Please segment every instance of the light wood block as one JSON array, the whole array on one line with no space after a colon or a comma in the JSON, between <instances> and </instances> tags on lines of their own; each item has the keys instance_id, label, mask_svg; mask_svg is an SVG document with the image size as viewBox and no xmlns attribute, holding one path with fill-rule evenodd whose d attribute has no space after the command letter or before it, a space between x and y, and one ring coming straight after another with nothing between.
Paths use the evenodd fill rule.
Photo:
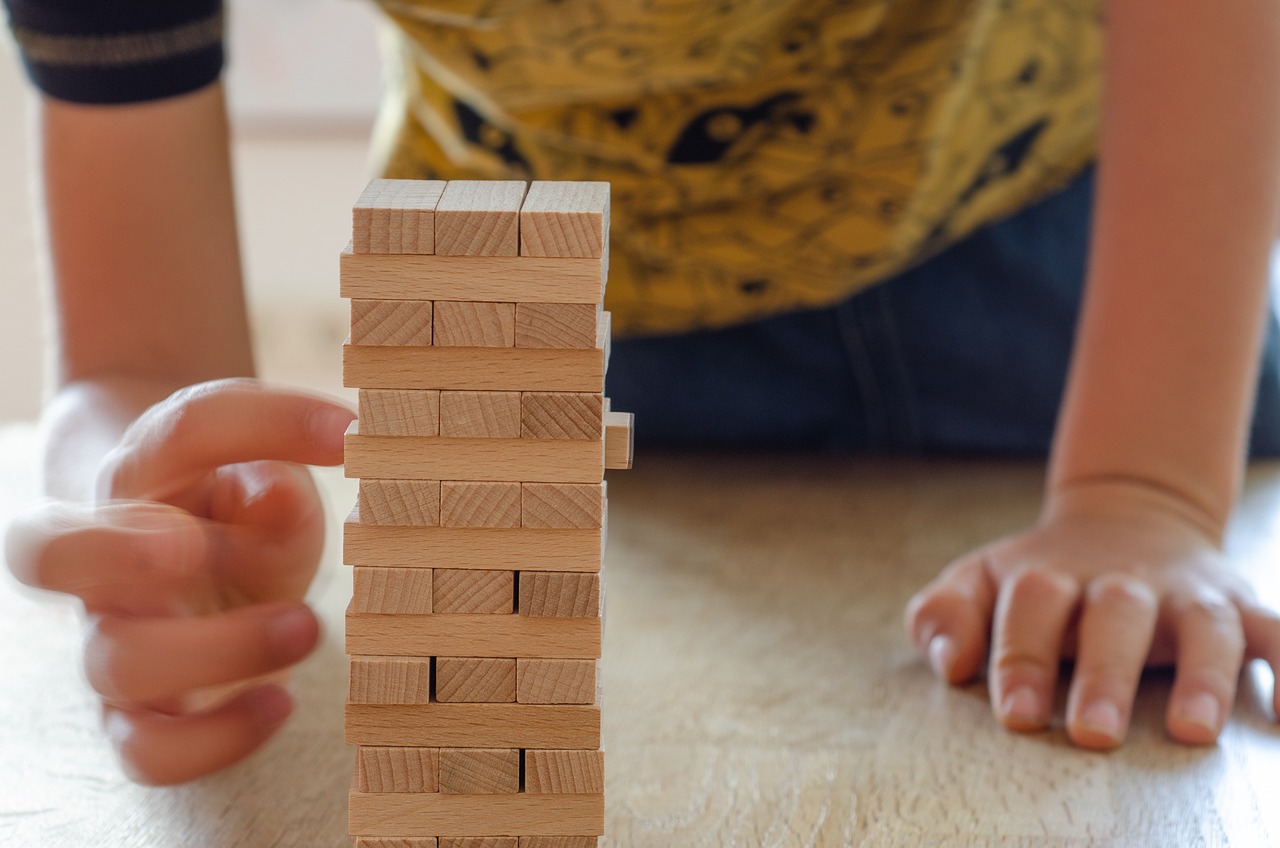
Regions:
<instances>
[{"instance_id":1,"label":"light wood block","mask_svg":"<svg viewBox=\"0 0 1280 848\"><path fill-rule=\"evenodd\" d=\"M520 575L518 609L521 616L569 618L594 618L600 615L601 582L599 573L585 573L525 572Z\"/></svg>"},{"instance_id":2,"label":"light wood block","mask_svg":"<svg viewBox=\"0 0 1280 848\"><path fill-rule=\"evenodd\" d=\"M519 848L599 848L601 841L601 837L595 836L541 836L537 837L520 837Z\"/></svg>"},{"instance_id":3,"label":"light wood block","mask_svg":"<svg viewBox=\"0 0 1280 848\"><path fill-rule=\"evenodd\" d=\"M353 251L364 254L433 254L435 247L434 213L445 186L445 181L427 180L398 180L374 179L367 185L353 208Z\"/></svg>"},{"instance_id":4,"label":"light wood block","mask_svg":"<svg viewBox=\"0 0 1280 848\"><path fill-rule=\"evenodd\" d=\"M412 256L389 256L353 253L349 247L340 255L340 293L342 297L391 300L470 301L506 302L599 303L603 297L607 259L581 258Z\"/></svg>"},{"instance_id":5,"label":"light wood block","mask_svg":"<svg viewBox=\"0 0 1280 848\"><path fill-rule=\"evenodd\" d=\"M426 658L352 656L350 660L349 702L364 704L425 704L431 701L431 660Z\"/></svg>"},{"instance_id":6,"label":"light wood block","mask_svg":"<svg viewBox=\"0 0 1280 848\"><path fill-rule=\"evenodd\" d=\"M436 252L441 255L458 256L518 256L520 243L519 236L520 209L529 185L522 181L454 180L448 182L436 206Z\"/></svg>"},{"instance_id":7,"label":"light wood block","mask_svg":"<svg viewBox=\"0 0 1280 848\"><path fill-rule=\"evenodd\" d=\"M525 256L600 257L608 245L610 210L610 185L606 182L534 181L529 187L520 212L520 253Z\"/></svg>"},{"instance_id":8,"label":"light wood block","mask_svg":"<svg viewBox=\"0 0 1280 848\"><path fill-rule=\"evenodd\" d=\"M390 479L449 479L459 481L506 481L598 483L604 472L604 440L508 439L460 439L444 437L398 437L368 436L357 432L354 421L345 438L345 473L347 477Z\"/></svg>"},{"instance_id":9,"label":"light wood block","mask_svg":"<svg viewBox=\"0 0 1280 848\"><path fill-rule=\"evenodd\" d=\"M513 615L469 614L388 615L358 613L352 605L346 618L346 648L351 655L465 657L472 656L522 658L570 658L593 659L601 655L602 623L600 618L556 618Z\"/></svg>"},{"instance_id":10,"label":"light wood block","mask_svg":"<svg viewBox=\"0 0 1280 848\"><path fill-rule=\"evenodd\" d=\"M633 437L634 415L630 413L616 412L605 412L605 460L606 468L623 470L632 468L634 446Z\"/></svg>"},{"instance_id":11,"label":"light wood block","mask_svg":"<svg viewBox=\"0 0 1280 848\"><path fill-rule=\"evenodd\" d=\"M604 753L598 750L529 750L525 752L526 792L533 794L599 794L604 792Z\"/></svg>"},{"instance_id":12,"label":"light wood block","mask_svg":"<svg viewBox=\"0 0 1280 848\"><path fill-rule=\"evenodd\" d=\"M604 315L600 304L555 303L518 303L515 307L514 343L517 348L586 349L598 347L599 328Z\"/></svg>"},{"instance_id":13,"label":"light wood block","mask_svg":"<svg viewBox=\"0 0 1280 848\"><path fill-rule=\"evenodd\" d=\"M603 527L606 501L605 483L574 484L556 483L524 483L521 489L521 526L542 529L598 529Z\"/></svg>"},{"instance_id":14,"label":"light wood block","mask_svg":"<svg viewBox=\"0 0 1280 848\"><path fill-rule=\"evenodd\" d=\"M440 750L440 792L448 794L512 794L520 791L521 753L519 749L501 748L445 748Z\"/></svg>"},{"instance_id":15,"label":"light wood block","mask_svg":"<svg viewBox=\"0 0 1280 848\"><path fill-rule=\"evenodd\" d=\"M434 344L457 347L512 347L515 343L515 303L456 301L440 301L435 311L434 326ZM353 337L352 342L359 343Z\"/></svg>"},{"instance_id":16,"label":"light wood block","mask_svg":"<svg viewBox=\"0 0 1280 848\"><path fill-rule=\"evenodd\" d=\"M515 595L515 574L511 571L497 571L462 569L438 569L433 570L433 609L436 614L510 614L514 611Z\"/></svg>"},{"instance_id":17,"label":"light wood block","mask_svg":"<svg viewBox=\"0 0 1280 848\"><path fill-rule=\"evenodd\" d=\"M432 390L404 390L360 389L358 397L358 418L360 432L369 435L405 436L439 436L439 412L440 392Z\"/></svg>"},{"instance_id":18,"label":"light wood block","mask_svg":"<svg viewBox=\"0 0 1280 848\"><path fill-rule=\"evenodd\" d=\"M439 480L401 480L364 477L359 482L358 507L362 520L373 524L399 526L437 526L441 525L442 485Z\"/></svg>"},{"instance_id":19,"label":"light wood block","mask_svg":"<svg viewBox=\"0 0 1280 848\"><path fill-rule=\"evenodd\" d=\"M604 538L599 530L558 530L408 527L382 526L361 522L357 508L344 523L344 560L351 565L431 568L446 565L458 569L519 569L524 573L537 571L596 572L601 569Z\"/></svg>"},{"instance_id":20,"label":"light wood block","mask_svg":"<svg viewBox=\"0 0 1280 848\"><path fill-rule=\"evenodd\" d=\"M345 344L344 349L344 386L360 388L513 391L603 392L606 353L603 349L569 350L504 347L392 346Z\"/></svg>"},{"instance_id":21,"label":"light wood block","mask_svg":"<svg viewBox=\"0 0 1280 848\"><path fill-rule=\"evenodd\" d=\"M512 836L495 836L493 837L441 837L439 841L439 848L518 848L519 838Z\"/></svg>"},{"instance_id":22,"label":"light wood block","mask_svg":"<svg viewBox=\"0 0 1280 848\"><path fill-rule=\"evenodd\" d=\"M522 491L520 483L494 482L444 481L441 487L441 524L446 527L463 528L516 528L521 526Z\"/></svg>"},{"instance_id":23,"label":"light wood block","mask_svg":"<svg viewBox=\"0 0 1280 848\"><path fill-rule=\"evenodd\" d=\"M600 710L598 705L531 705L512 703L389 705L349 703L345 707L345 738L348 745L438 747L474 747L564 749L598 749L600 745ZM481 830L476 836L494 832ZM582 833L575 829L566 833Z\"/></svg>"},{"instance_id":24,"label":"light wood block","mask_svg":"<svg viewBox=\"0 0 1280 848\"><path fill-rule=\"evenodd\" d=\"M602 438L604 425L603 396L597 393L527 392L522 393L521 434L525 439L571 440L598 440Z\"/></svg>"},{"instance_id":25,"label":"light wood block","mask_svg":"<svg viewBox=\"0 0 1280 848\"><path fill-rule=\"evenodd\" d=\"M357 788L363 792L394 792L399 793L439 791L439 748L389 747L359 747L357 754Z\"/></svg>"},{"instance_id":26,"label":"light wood block","mask_svg":"<svg viewBox=\"0 0 1280 848\"><path fill-rule=\"evenodd\" d=\"M563 835L604 832L604 795L577 795L531 796L526 793L502 795L460 795L440 793L402 794L363 793L352 791L349 798L349 830L357 834L392 833L407 836L447 833L459 836L480 836L507 831L530 835Z\"/></svg>"},{"instance_id":27,"label":"light wood block","mask_svg":"<svg viewBox=\"0 0 1280 848\"><path fill-rule=\"evenodd\" d=\"M353 577L354 587L351 611L358 613L386 615L429 615L433 612L432 597L433 574L431 569L355 567Z\"/></svg>"},{"instance_id":28,"label":"light wood block","mask_svg":"<svg viewBox=\"0 0 1280 848\"><path fill-rule=\"evenodd\" d=\"M447 391L440 394L440 435L445 437L464 438L519 438L521 434L521 398L519 392L479 392Z\"/></svg>"},{"instance_id":29,"label":"light wood block","mask_svg":"<svg viewBox=\"0 0 1280 848\"><path fill-rule=\"evenodd\" d=\"M506 658L442 657L436 659L436 700L441 703L512 703L516 701L516 659Z\"/></svg>"},{"instance_id":30,"label":"light wood block","mask_svg":"<svg viewBox=\"0 0 1280 848\"><path fill-rule=\"evenodd\" d=\"M438 840L434 837L355 837L351 848L438 848Z\"/></svg>"},{"instance_id":31,"label":"light wood block","mask_svg":"<svg viewBox=\"0 0 1280 848\"><path fill-rule=\"evenodd\" d=\"M596 660L571 659L518 659L516 667L516 699L518 703L537 704L590 704L595 702L597 687L597 664Z\"/></svg>"},{"instance_id":32,"label":"light wood block","mask_svg":"<svg viewBox=\"0 0 1280 848\"><path fill-rule=\"evenodd\" d=\"M431 345L433 337L433 305L431 301L393 301L356 299L351 301L351 326L350 339L353 344L368 345Z\"/></svg>"}]
</instances>

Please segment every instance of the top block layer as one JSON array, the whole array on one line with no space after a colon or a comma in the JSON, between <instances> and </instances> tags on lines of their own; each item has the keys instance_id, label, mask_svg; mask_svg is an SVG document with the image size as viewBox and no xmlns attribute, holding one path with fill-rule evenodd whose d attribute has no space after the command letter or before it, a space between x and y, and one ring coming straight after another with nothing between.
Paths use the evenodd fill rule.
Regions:
<instances>
[{"instance_id":1,"label":"top block layer","mask_svg":"<svg viewBox=\"0 0 1280 848\"><path fill-rule=\"evenodd\" d=\"M531 185L520 212L520 254L526 256L600 258L608 245L610 212L610 185L606 182L535 181Z\"/></svg>"},{"instance_id":2,"label":"top block layer","mask_svg":"<svg viewBox=\"0 0 1280 848\"><path fill-rule=\"evenodd\" d=\"M356 253L404 254L431 254L435 252L435 209L446 185L444 181L374 179L370 182L353 208L353 248Z\"/></svg>"},{"instance_id":3,"label":"top block layer","mask_svg":"<svg viewBox=\"0 0 1280 848\"><path fill-rule=\"evenodd\" d=\"M442 255L457 256L519 256L519 232L520 210L528 185L522 181L483 181L462 180L447 182L436 208L436 252Z\"/></svg>"}]
</instances>

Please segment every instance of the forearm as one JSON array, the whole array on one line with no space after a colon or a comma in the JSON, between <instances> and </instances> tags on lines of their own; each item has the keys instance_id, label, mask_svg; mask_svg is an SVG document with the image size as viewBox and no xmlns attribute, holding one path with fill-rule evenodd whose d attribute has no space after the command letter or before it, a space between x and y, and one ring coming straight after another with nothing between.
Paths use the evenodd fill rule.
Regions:
<instances>
[{"instance_id":1,"label":"forearm","mask_svg":"<svg viewBox=\"0 0 1280 848\"><path fill-rule=\"evenodd\" d=\"M1266 303L1267 260L1277 227L1277 197L1280 184L1280 9L1266 0L1154 3L1113 0L1108 7L1108 54L1098 191L1087 295L1051 467L1050 497L1091 481L1124 480L1164 491L1188 505L1209 532L1221 532L1239 485Z\"/></svg>"}]
</instances>

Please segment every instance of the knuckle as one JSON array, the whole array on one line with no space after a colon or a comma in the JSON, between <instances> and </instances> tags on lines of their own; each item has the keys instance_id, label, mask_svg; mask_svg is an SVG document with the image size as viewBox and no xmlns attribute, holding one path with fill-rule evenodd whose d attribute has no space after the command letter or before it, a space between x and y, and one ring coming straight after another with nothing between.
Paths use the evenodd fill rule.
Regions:
<instances>
[{"instance_id":1,"label":"knuckle","mask_svg":"<svg viewBox=\"0 0 1280 848\"><path fill-rule=\"evenodd\" d=\"M1087 593L1088 602L1116 606L1135 607L1146 609L1155 607L1157 600L1155 593L1146 583L1130 575L1118 574L1108 574L1097 577L1089 583Z\"/></svg>"},{"instance_id":2,"label":"knuckle","mask_svg":"<svg viewBox=\"0 0 1280 848\"><path fill-rule=\"evenodd\" d=\"M1231 635L1241 639L1242 620L1238 608L1224 596L1214 593L1198 593L1180 598L1175 603L1175 609L1179 617L1200 627L1206 628L1220 635Z\"/></svg>"},{"instance_id":3,"label":"knuckle","mask_svg":"<svg viewBox=\"0 0 1280 848\"><path fill-rule=\"evenodd\" d=\"M116 626L100 619L90 625L86 636L83 657L85 676L91 687L103 698L112 701L131 702L136 700L130 682L133 659Z\"/></svg>"},{"instance_id":4,"label":"knuckle","mask_svg":"<svg viewBox=\"0 0 1280 848\"><path fill-rule=\"evenodd\" d=\"M1046 602L1056 602L1075 595L1076 588L1073 582L1067 577L1044 568L1035 567L1022 570L1011 576L1007 590L1012 604L1016 606L1031 605Z\"/></svg>"}]
</instances>

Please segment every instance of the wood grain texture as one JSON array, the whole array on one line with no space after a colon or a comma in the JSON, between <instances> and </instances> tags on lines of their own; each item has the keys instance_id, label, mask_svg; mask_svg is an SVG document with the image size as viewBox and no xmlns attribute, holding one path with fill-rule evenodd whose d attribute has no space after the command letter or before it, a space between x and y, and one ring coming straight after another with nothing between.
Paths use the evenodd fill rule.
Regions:
<instances>
[{"instance_id":1,"label":"wood grain texture","mask_svg":"<svg viewBox=\"0 0 1280 848\"><path fill-rule=\"evenodd\" d=\"M349 798L349 824L351 832L361 834L385 832L412 836L439 833L477 836L510 830L531 835L565 835L566 830L575 833L603 832L604 806L602 795L586 796L565 795L549 796L532 796L522 793L505 795L401 794L380 794L352 792Z\"/></svg>"},{"instance_id":2,"label":"wood grain texture","mask_svg":"<svg viewBox=\"0 0 1280 848\"><path fill-rule=\"evenodd\" d=\"M402 390L360 389L358 395L358 413L359 431L367 435L407 436L439 436L439 406L440 392L431 390Z\"/></svg>"},{"instance_id":3,"label":"wood grain texture","mask_svg":"<svg viewBox=\"0 0 1280 848\"><path fill-rule=\"evenodd\" d=\"M605 431L605 464L607 469L625 470L633 467L634 444L633 439L634 415L630 413L608 411L604 415Z\"/></svg>"},{"instance_id":4,"label":"wood grain texture","mask_svg":"<svg viewBox=\"0 0 1280 848\"><path fill-rule=\"evenodd\" d=\"M599 573L526 572L521 574L519 584L518 610L520 615L533 617L590 618L600 617L601 582Z\"/></svg>"},{"instance_id":5,"label":"wood grain texture","mask_svg":"<svg viewBox=\"0 0 1280 848\"><path fill-rule=\"evenodd\" d=\"M522 395L522 437L529 439L570 440L598 440L602 439L604 423L603 396L598 393L525 391Z\"/></svg>"},{"instance_id":6,"label":"wood grain texture","mask_svg":"<svg viewBox=\"0 0 1280 848\"><path fill-rule=\"evenodd\" d=\"M350 660L350 679L348 697L349 702L363 704L428 704L431 698L431 661L427 658L353 656Z\"/></svg>"},{"instance_id":7,"label":"wood grain texture","mask_svg":"<svg viewBox=\"0 0 1280 848\"><path fill-rule=\"evenodd\" d=\"M538 837L520 837L519 848L599 848L603 838L596 836L561 836L553 837L542 836Z\"/></svg>"},{"instance_id":8,"label":"wood grain texture","mask_svg":"<svg viewBox=\"0 0 1280 848\"><path fill-rule=\"evenodd\" d=\"M596 749L600 748L600 711L598 706L554 705L527 705L514 703L386 705L348 703L345 707L346 744L375 746L470 747ZM485 835L481 832L461 835Z\"/></svg>"},{"instance_id":9,"label":"wood grain texture","mask_svg":"<svg viewBox=\"0 0 1280 848\"><path fill-rule=\"evenodd\" d=\"M433 337L433 306L431 301L392 301L355 299L351 301L351 322L350 339L353 344L366 345L431 345Z\"/></svg>"},{"instance_id":10,"label":"wood grain texture","mask_svg":"<svg viewBox=\"0 0 1280 848\"><path fill-rule=\"evenodd\" d=\"M603 318L603 308L598 304L556 303L518 303L515 308L514 343L517 348L588 349L597 347L600 325Z\"/></svg>"},{"instance_id":11,"label":"wood grain texture","mask_svg":"<svg viewBox=\"0 0 1280 848\"><path fill-rule=\"evenodd\" d=\"M520 212L520 254L524 256L600 257L608 245L610 209L610 185L606 182L534 181L529 187Z\"/></svg>"},{"instance_id":12,"label":"wood grain texture","mask_svg":"<svg viewBox=\"0 0 1280 848\"><path fill-rule=\"evenodd\" d=\"M398 747L366 747L358 748L357 755L356 785L359 791L384 793L439 792L439 749L433 748Z\"/></svg>"},{"instance_id":13,"label":"wood grain texture","mask_svg":"<svg viewBox=\"0 0 1280 848\"><path fill-rule=\"evenodd\" d=\"M604 752L597 750L529 750L524 753L526 774L525 791L534 794L599 794L604 792Z\"/></svg>"},{"instance_id":14,"label":"wood grain texture","mask_svg":"<svg viewBox=\"0 0 1280 848\"><path fill-rule=\"evenodd\" d=\"M439 848L438 841L435 837L355 837L352 843L352 848Z\"/></svg>"},{"instance_id":15,"label":"wood grain texture","mask_svg":"<svg viewBox=\"0 0 1280 848\"><path fill-rule=\"evenodd\" d=\"M440 480L400 480L365 477L360 480L357 507L363 520L371 524L398 526L419 526L423 527L440 526L441 522L442 486Z\"/></svg>"},{"instance_id":16,"label":"wood grain texture","mask_svg":"<svg viewBox=\"0 0 1280 848\"><path fill-rule=\"evenodd\" d=\"M521 434L521 400L519 392L469 392L447 391L441 393L440 406L440 435L445 437L468 438L519 438Z\"/></svg>"},{"instance_id":17,"label":"wood grain texture","mask_svg":"<svg viewBox=\"0 0 1280 848\"><path fill-rule=\"evenodd\" d=\"M432 613L432 570L419 568L396 568L354 567L353 572L353 594L351 610L356 613L387 615L428 615Z\"/></svg>"},{"instance_id":18,"label":"wood grain texture","mask_svg":"<svg viewBox=\"0 0 1280 848\"><path fill-rule=\"evenodd\" d=\"M522 181L472 180L451 180L447 184L436 206L436 252L441 255L460 256L518 256L520 244L519 231L521 206L529 185Z\"/></svg>"},{"instance_id":19,"label":"wood grain texture","mask_svg":"<svg viewBox=\"0 0 1280 848\"><path fill-rule=\"evenodd\" d=\"M512 703L516 701L516 659L506 658L453 657L439 656L436 661L436 699L441 703Z\"/></svg>"},{"instance_id":20,"label":"wood grain texture","mask_svg":"<svg viewBox=\"0 0 1280 848\"><path fill-rule=\"evenodd\" d=\"M454 300L503 302L600 303L603 295L606 265L603 259L515 257L389 256L353 253L349 248L340 255L340 295L345 298L447 301Z\"/></svg>"},{"instance_id":21,"label":"wood grain texture","mask_svg":"<svg viewBox=\"0 0 1280 848\"><path fill-rule=\"evenodd\" d=\"M440 842L440 848L518 848L519 838L512 836L495 836L493 837L441 837Z\"/></svg>"},{"instance_id":22,"label":"wood grain texture","mask_svg":"<svg viewBox=\"0 0 1280 848\"><path fill-rule=\"evenodd\" d=\"M440 792L448 794L513 794L520 791L521 753L520 749L498 748L445 748L440 750Z\"/></svg>"},{"instance_id":23,"label":"wood grain texture","mask_svg":"<svg viewBox=\"0 0 1280 848\"><path fill-rule=\"evenodd\" d=\"M393 254L433 254L435 246L434 214L436 206L445 187L445 181L373 179L366 187L353 207L353 250L358 253Z\"/></svg>"},{"instance_id":24,"label":"wood grain texture","mask_svg":"<svg viewBox=\"0 0 1280 848\"><path fill-rule=\"evenodd\" d=\"M354 655L545 657L594 658L601 655L601 618L558 619L512 615L469 614L396 615L360 614L353 607L346 621L346 648Z\"/></svg>"},{"instance_id":25,"label":"wood grain texture","mask_svg":"<svg viewBox=\"0 0 1280 848\"><path fill-rule=\"evenodd\" d=\"M591 530L562 530L441 528L380 526L361 522L358 511L352 511L343 527L344 560L350 565L421 567L438 567L446 564L453 568L520 569L524 572L539 571L576 571L595 572L601 569L604 540L602 532Z\"/></svg>"},{"instance_id":26,"label":"wood grain texture","mask_svg":"<svg viewBox=\"0 0 1280 848\"><path fill-rule=\"evenodd\" d=\"M521 484L510 482L488 482L444 481L441 487L441 525L445 527L462 528L517 528L521 526L521 514L522 494Z\"/></svg>"},{"instance_id":27,"label":"wood grain texture","mask_svg":"<svg viewBox=\"0 0 1280 848\"><path fill-rule=\"evenodd\" d=\"M518 659L516 666L516 699L518 703L537 704L590 704L595 702L597 697L597 664L595 660L572 659Z\"/></svg>"},{"instance_id":28,"label":"wood grain texture","mask_svg":"<svg viewBox=\"0 0 1280 848\"><path fill-rule=\"evenodd\" d=\"M498 348L515 346L515 303L456 301L440 301L435 311L434 324L434 343L441 346ZM358 343L353 336L352 343Z\"/></svg>"},{"instance_id":29,"label":"wood grain texture","mask_svg":"<svg viewBox=\"0 0 1280 848\"><path fill-rule=\"evenodd\" d=\"M460 481L600 482L604 471L604 445L602 440L518 439L461 439L442 437L400 437L368 436L357 432L354 424L345 437L345 473L351 477L390 479L448 479Z\"/></svg>"},{"instance_id":30,"label":"wood grain texture","mask_svg":"<svg viewBox=\"0 0 1280 848\"><path fill-rule=\"evenodd\" d=\"M433 609L436 614L510 614L514 611L515 595L515 574L511 571L500 570L438 569L433 570Z\"/></svg>"},{"instance_id":31,"label":"wood grain texture","mask_svg":"<svg viewBox=\"0 0 1280 848\"><path fill-rule=\"evenodd\" d=\"M526 390L577 392L602 392L604 383L605 355L602 350L556 350L504 347L386 346L345 344L343 350L345 386L362 388L515 391Z\"/></svg>"},{"instance_id":32,"label":"wood grain texture","mask_svg":"<svg viewBox=\"0 0 1280 848\"><path fill-rule=\"evenodd\" d=\"M604 525L606 494L605 484L524 483L521 488L521 526L540 529L601 529Z\"/></svg>"}]
</instances>

